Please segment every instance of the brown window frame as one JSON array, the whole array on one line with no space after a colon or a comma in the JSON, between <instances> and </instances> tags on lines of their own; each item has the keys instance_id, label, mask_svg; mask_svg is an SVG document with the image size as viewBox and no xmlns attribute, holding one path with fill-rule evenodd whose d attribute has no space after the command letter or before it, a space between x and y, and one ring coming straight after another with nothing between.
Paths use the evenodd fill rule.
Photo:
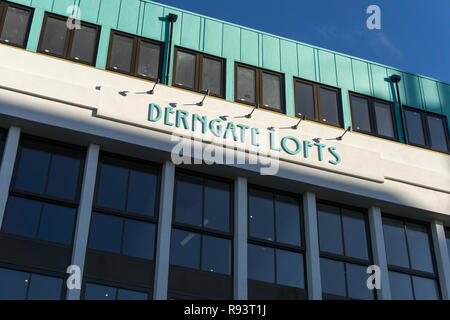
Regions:
<instances>
[{"instance_id":1,"label":"brown window frame","mask_svg":"<svg viewBox=\"0 0 450 320\"><path fill-rule=\"evenodd\" d=\"M25 49L27 47L28 39L30 31L34 13L34 8L29 7L14 3L4 1L0 1L0 35L3 30L4 24L6 20L6 16L8 7L12 7L24 10L29 11L30 14L27 29L25 36L25 40L23 45L19 45L8 42L1 40L0 39L0 43L5 44L16 47Z\"/></svg>"},{"instance_id":2,"label":"brown window frame","mask_svg":"<svg viewBox=\"0 0 450 320\"><path fill-rule=\"evenodd\" d=\"M361 94L353 92L349 92L349 101L352 120L352 127L353 131L377 137L388 140L395 141L399 141L398 130L395 111L394 103L389 101L384 100ZM391 117L394 133L394 137L385 136L378 133L378 127L376 122L376 118L374 108L374 102L378 102L384 104L390 105L391 112L392 118ZM357 97L368 100L369 119L372 130L372 133L364 130L360 130L356 129L355 123L354 118L355 120L353 109L352 97Z\"/></svg>"},{"instance_id":3,"label":"brown window frame","mask_svg":"<svg viewBox=\"0 0 450 320\"><path fill-rule=\"evenodd\" d=\"M315 82L310 81L303 79L294 77L294 100L296 113L296 117L300 117L299 107L297 104L297 96L296 83L298 82L314 86L313 87L315 118L306 117L306 119L317 122L337 127L342 128L344 127L343 122L342 97L341 93L341 89L334 87ZM320 90L321 88L334 91L337 93L338 118L339 123L335 123L326 121L323 121L322 113L322 109L320 99Z\"/></svg>"},{"instance_id":4,"label":"brown window frame","mask_svg":"<svg viewBox=\"0 0 450 320\"><path fill-rule=\"evenodd\" d=\"M245 64L238 62L235 63L234 90L235 102L236 102L252 106L258 106L263 109L285 114L286 112L286 107L285 78L284 74L253 66ZM262 74L264 73L271 74L280 77L280 91L281 105L281 109L270 107L263 106L263 93L262 86L263 88ZM255 72L255 98L256 102L254 103L238 99L237 95L238 89L238 67L241 67L254 70Z\"/></svg>"},{"instance_id":5,"label":"brown window frame","mask_svg":"<svg viewBox=\"0 0 450 320\"><path fill-rule=\"evenodd\" d=\"M403 106L404 111L411 111L419 113L421 116L421 121L423 129L423 132L425 140L425 145L422 145L410 142L409 139L408 124L406 120L406 115L405 118L405 128L406 134L408 138L408 144L414 146L435 151L439 152L444 153L450 154L450 138L449 129L447 123L447 117L443 115L427 111L414 108L407 106ZM444 126L444 130L446 134L445 138L447 145L448 151L438 149L431 146L431 139L429 129L427 116L431 116L442 119Z\"/></svg>"},{"instance_id":6,"label":"brown window frame","mask_svg":"<svg viewBox=\"0 0 450 320\"><path fill-rule=\"evenodd\" d=\"M203 58L207 58L213 60L220 61L222 64L222 95L218 95L210 92L210 95L216 97L220 98L225 99L226 93L226 60L222 58L180 47L176 46L174 52L173 63L172 82L172 86L196 92L202 93L206 93L206 91L201 89L202 88L203 80L202 74L203 70ZM178 84L175 83L177 66L177 57L179 51L184 52L191 54L196 55L195 86L194 88Z\"/></svg>"},{"instance_id":7,"label":"brown window frame","mask_svg":"<svg viewBox=\"0 0 450 320\"><path fill-rule=\"evenodd\" d=\"M147 80L154 81L161 80L162 76L164 57L164 42L162 42L139 36L128 33L123 32L116 30L111 30L109 44L107 59L106 68L107 70L122 74ZM137 72L139 59L140 47L140 41L148 42L160 46L160 50L159 65L158 74L157 78L146 77L138 74ZM133 39L133 46L132 55L130 63L131 67L131 72L115 69L110 66L113 44L114 35L117 35Z\"/></svg>"},{"instance_id":8,"label":"brown window frame","mask_svg":"<svg viewBox=\"0 0 450 320\"><path fill-rule=\"evenodd\" d=\"M82 26L96 29L97 33L96 39L96 43L94 53L94 57L92 62L82 60L78 60L70 57L70 54L72 49L75 29L71 30L66 27L66 34L63 52L63 55L47 52L42 48L42 44L48 19L48 18L52 18L65 21L67 20L67 17L59 15L52 13L46 12L43 19L37 52L47 55L60 58L78 63L93 66L97 65L96 64L99 43L101 26L89 23L82 21L80 22Z\"/></svg>"}]
</instances>

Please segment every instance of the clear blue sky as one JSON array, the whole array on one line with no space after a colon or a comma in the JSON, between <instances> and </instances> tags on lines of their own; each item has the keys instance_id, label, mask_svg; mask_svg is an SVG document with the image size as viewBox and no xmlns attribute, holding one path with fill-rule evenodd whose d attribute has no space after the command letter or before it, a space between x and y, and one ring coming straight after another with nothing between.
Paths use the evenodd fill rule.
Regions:
<instances>
[{"instance_id":1,"label":"clear blue sky","mask_svg":"<svg viewBox=\"0 0 450 320\"><path fill-rule=\"evenodd\" d=\"M450 83L450 0L286 0L154 0L158 2L233 23L347 54L441 80ZM369 16L366 12L368 5L378 5L381 9L381 30L369 30L366 26L366 21Z\"/></svg>"}]
</instances>

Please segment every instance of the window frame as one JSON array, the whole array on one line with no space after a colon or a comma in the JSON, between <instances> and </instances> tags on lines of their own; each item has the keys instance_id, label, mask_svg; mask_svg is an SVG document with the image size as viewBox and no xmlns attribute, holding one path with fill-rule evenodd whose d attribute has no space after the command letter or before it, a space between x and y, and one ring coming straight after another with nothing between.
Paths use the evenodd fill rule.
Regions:
<instances>
[{"instance_id":1,"label":"window frame","mask_svg":"<svg viewBox=\"0 0 450 320\"><path fill-rule=\"evenodd\" d=\"M187 90L204 94L207 92L201 89L203 82L203 58L206 58L220 62L221 62L222 66L222 75L221 84L222 95L215 94L210 92L210 96L213 96L218 98L225 99L226 95L226 59L219 57L196 51L195 51L178 46L175 46L173 60L172 82L172 86L175 87ZM177 68L177 59L179 51L195 55L196 57L195 84L193 88L187 86L181 85L175 83Z\"/></svg>"},{"instance_id":2,"label":"window frame","mask_svg":"<svg viewBox=\"0 0 450 320\"><path fill-rule=\"evenodd\" d=\"M353 131L380 138L393 141L399 141L397 122L394 103L389 101L361 94L354 92L349 92L349 98L350 108L352 120L352 127ZM390 107L392 124L394 133L394 137L385 136L378 133L378 127L376 121L375 108L373 103L377 102L391 106ZM353 104L352 97L356 97L368 100L369 121L373 132L364 131L366 130L356 129Z\"/></svg>"},{"instance_id":3,"label":"window frame","mask_svg":"<svg viewBox=\"0 0 450 320\"><path fill-rule=\"evenodd\" d=\"M113 281L102 280L87 276L84 276L82 283L82 287L80 293L80 300L85 300L86 290L87 284L91 284L96 285L110 287L117 290L120 289L134 291L142 293L146 293L148 297L143 301L153 300L153 289L151 288L141 287L134 284L128 283L117 283ZM117 302L118 300L116 295L116 299L112 299ZM118 295L118 292L115 294Z\"/></svg>"},{"instance_id":4,"label":"window frame","mask_svg":"<svg viewBox=\"0 0 450 320\"><path fill-rule=\"evenodd\" d=\"M430 150L446 154L450 154L450 135L448 126L447 121L447 116L431 112L410 107L404 105L403 107L405 114L405 126L406 132L408 139L408 144L414 146L421 148ZM431 116L442 119L445 135L445 140L447 144L447 152L443 150L438 149L431 146L431 138L429 130L428 121L428 117L426 116ZM421 121L423 129L423 133L425 141L425 145L421 145L416 143L409 142L409 137L408 124L406 118L406 111L410 111L419 113L421 117Z\"/></svg>"},{"instance_id":5,"label":"window frame","mask_svg":"<svg viewBox=\"0 0 450 320\"><path fill-rule=\"evenodd\" d=\"M3 30L6 19L6 16L8 7L11 7L20 9L28 11L30 14L27 29L26 27L25 40L23 46L0 40L0 43L12 46L19 48L26 49L30 32L32 22L34 14L34 8L15 3L13 3L6 1L0 1L0 35Z\"/></svg>"},{"instance_id":6,"label":"window frame","mask_svg":"<svg viewBox=\"0 0 450 320\"><path fill-rule=\"evenodd\" d=\"M70 54L72 49L75 30L66 29L65 44L64 42L63 54L61 55L49 52L47 52L42 48L44 36L47 24L49 18L66 21L68 18L54 13L46 12L43 21L38 45L37 52L42 54L67 60L78 63L91 66L95 66L99 47L99 42L100 36L101 26L94 24L82 21L80 21L81 25L84 26L95 29L97 33L95 47L93 55L93 61L91 62L82 60L78 60L70 57Z\"/></svg>"},{"instance_id":7,"label":"window frame","mask_svg":"<svg viewBox=\"0 0 450 320\"><path fill-rule=\"evenodd\" d=\"M285 80L285 74L265 69L253 66L239 62L235 62L234 71L235 74L234 79L234 100L235 102L251 106L259 106L259 108L283 114L287 113L286 112L286 103ZM262 74L265 73L270 74L280 78L280 94L281 108L279 109L271 107L267 107L263 106L263 87ZM255 103L250 102L238 99L238 68L240 67L250 69L255 71Z\"/></svg>"},{"instance_id":8,"label":"window frame","mask_svg":"<svg viewBox=\"0 0 450 320\"><path fill-rule=\"evenodd\" d=\"M306 117L307 120L313 121L324 124L340 128L344 128L343 119L342 96L340 88L329 86L324 84L303 79L294 77L294 97L295 111L296 117L299 117L300 112L297 102L298 92L297 94L296 86L297 82L313 86L314 104L314 110L315 116L314 118ZM331 122L323 121L322 112L322 106L320 100L320 90L321 88L336 92L337 98L338 117L339 122L338 124Z\"/></svg>"},{"instance_id":9,"label":"window frame","mask_svg":"<svg viewBox=\"0 0 450 320\"><path fill-rule=\"evenodd\" d=\"M112 29L110 33L109 44L107 56L106 66L106 70L146 80L155 82L159 79L161 82L164 60L164 52L165 46L164 42L157 41L152 39L142 37L128 33L113 29ZM155 79L148 77L142 76L137 73L140 51L140 45L141 41L148 42L159 46L160 48L158 75ZM113 45L114 35L116 35L129 38L133 40L133 45L130 64L130 72L112 68L111 66L111 62Z\"/></svg>"}]
</instances>

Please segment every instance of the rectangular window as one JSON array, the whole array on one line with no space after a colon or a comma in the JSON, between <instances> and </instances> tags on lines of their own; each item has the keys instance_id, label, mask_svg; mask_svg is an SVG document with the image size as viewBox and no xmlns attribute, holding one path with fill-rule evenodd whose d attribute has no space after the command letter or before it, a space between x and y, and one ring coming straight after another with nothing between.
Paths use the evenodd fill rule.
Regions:
<instances>
[{"instance_id":1,"label":"rectangular window","mask_svg":"<svg viewBox=\"0 0 450 320\"><path fill-rule=\"evenodd\" d=\"M439 287L434 262L434 257L431 245L431 240L430 233L427 226L420 224L399 219L383 217L383 228L388 266L392 299L397 300L436 300L440 299Z\"/></svg>"},{"instance_id":2,"label":"rectangular window","mask_svg":"<svg viewBox=\"0 0 450 320\"><path fill-rule=\"evenodd\" d=\"M304 115L308 119L340 127L342 127L342 112L339 89L304 80L296 79L294 81L295 92L296 114Z\"/></svg>"},{"instance_id":3,"label":"rectangular window","mask_svg":"<svg viewBox=\"0 0 450 320\"><path fill-rule=\"evenodd\" d=\"M420 110L413 109L408 107L404 107L406 126L409 144L442 152L449 153L450 143L448 130L445 116L430 113Z\"/></svg>"},{"instance_id":4,"label":"rectangular window","mask_svg":"<svg viewBox=\"0 0 450 320\"><path fill-rule=\"evenodd\" d=\"M279 112L284 113L285 109L284 88L284 78L282 74L258 68L240 64L237 63L235 69L235 101L251 105L258 106Z\"/></svg>"},{"instance_id":5,"label":"rectangular window","mask_svg":"<svg viewBox=\"0 0 450 320\"><path fill-rule=\"evenodd\" d=\"M350 101L353 125L353 130L391 140L398 140L397 130L396 125L394 107L392 103L385 101L353 93L350 93Z\"/></svg>"},{"instance_id":6,"label":"rectangular window","mask_svg":"<svg viewBox=\"0 0 450 320\"><path fill-rule=\"evenodd\" d=\"M225 98L225 60L220 58L180 48L175 48L173 85L178 87L204 93L209 90L211 95L222 98Z\"/></svg>"},{"instance_id":7,"label":"rectangular window","mask_svg":"<svg viewBox=\"0 0 450 320\"><path fill-rule=\"evenodd\" d=\"M107 69L113 71L130 75L154 81L161 79L163 56L163 43L113 30L111 33L107 64Z\"/></svg>"},{"instance_id":8,"label":"rectangular window","mask_svg":"<svg viewBox=\"0 0 450 320\"><path fill-rule=\"evenodd\" d=\"M96 25L90 24L85 22L81 22L80 29L75 28L70 30L67 26L67 19L68 18L47 13L45 16L38 48L38 52L78 62L89 65L95 65L99 36L100 27Z\"/></svg>"},{"instance_id":9,"label":"rectangular window","mask_svg":"<svg viewBox=\"0 0 450 320\"><path fill-rule=\"evenodd\" d=\"M83 300L97 300L95 301L103 300L131 300L135 301L140 300L149 300L149 293L133 290L102 285L97 284L93 283L87 283L85 286Z\"/></svg>"},{"instance_id":10,"label":"rectangular window","mask_svg":"<svg viewBox=\"0 0 450 320\"><path fill-rule=\"evenodd\" d=\"M33 9L19 5L6 2L0 2L0 42L23 48L27 48L26 47L28 36L33 14Z\"/></svg>"},{"instance_id":11,"label":"rectangular window","mask_svg":"<svg viewBox=\"0 0 450 320\"><path fill-rule=\"evenodd\" d=\"M249 232L248 257L249 299L306 299L304 261L303 218L301 203L298 196L254 187L250 187L248 195L248 214Z\"/></svg>"},{"instance_id":12,"label":"rectangular window","mask_svg":"<svg viewBox=\"0 0 450 320\"><path fill-rule=\"evenodd\" d=\"M317 209L317 213L321 262L321 270L322 288L325 299L353 299L370 300L375 299L374 292L368 289L366 285L367 277L367 267L372 264L369 242L368 222L366 215L356 209L335 206L322 203L318 203Z\"/></svg>"},{"instance_id":13,"label":"rectangular window","mask_svg":"<svg viewBox=\"0 0 450 320\"><path fill-rule=\"evenodd\" d=\"M445 229L446 241L448 253L449 259L450 257L450 229Z\"/></svg>"}]
</instances>

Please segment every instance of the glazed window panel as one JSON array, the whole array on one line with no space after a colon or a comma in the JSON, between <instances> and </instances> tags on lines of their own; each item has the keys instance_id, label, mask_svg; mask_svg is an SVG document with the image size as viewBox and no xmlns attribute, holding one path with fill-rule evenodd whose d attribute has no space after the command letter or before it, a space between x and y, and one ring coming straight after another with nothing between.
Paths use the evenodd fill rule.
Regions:
<instances>
[{"instance_id":1,"label":"glazed window panel","mask_svg":"<svg viewBox=\"0 0 450 320\"><path fill-rule=\"evenodd\" d=\"M391 296L393 300L414 300L412 285L411 280L409 275L395 272L389 271L389 277L391 292Z\"/></svg>"},{"instance_id":2,"label":"glazed window panel","mask_svg":"<svg viewBox=\"0 0 450 320\"><path fill-rule=\"evenodd\" d=\"M324 293L329 294L340 296L346 296L345 266L343 262L327 259L321 258L320 261L321 276L322 290Z\"/></svg>"},{"instance_id":3,"label":"glazed window panel","mask_svg":"<svg viewBox=\"0 0 450 320\"><path fill-rule=\"evenodd\" d=\"M179 175L176 180L176 193L175 220L176 222L186 224L197 226L202 226L203 198L203 180L197 177L185 175Z\"/></svg>"},{"instance_id":4,"label":"glazed window panel","mask_svg":"<svg viewBox=\"0 0 450 320\"><path fill-rule=\"evenodd\" d=\"M231 275L231 240L215 237L204 235L202 237L202 270L204 271L217 273L227 275Z\"/></svg>"},{"instance_id":5,"label":"glazed window panel","mask_svg":"<svg viewBox=\"0 0 450 320\"><path fill-rule=\"evenodd\" d=\"M70 58L77 61L83 61L87 62L92 65L96 59L95 54L96 54L98 34L98 29L96 28L84 25L81 25L81 29L74 29L73 34L73 41L72 39Z\"/></svg>"},{"instance_id":6,"label":"glazed window panel","mask_svg":"<svg viewBox=\"0 0 450 320\"><path fill-rule=\"evenodd\" d=\"M4 148L5 146L6 134L4 132L0 131L0 165L1 165L3 157Z\"/></svg>"},{"instance_id":7,"label":"glazed window panel","mask_svg":"<svg viewBox=\"0 0 450 320\"><path fill-rule=\"evenodd\" d=\"M443 119L439 117L427 115L426 117L427 121L427 127L429 132L430 138L430 144L433 149L442 150L440 151L449 152L449 147L446 139L447 135L445 128L445 124Z\"/></svg>"},{"instance_id":8,"label":"glazed window panel","mask_svg":"<svg viewBox=\"0 0 450 320\"><path fill-rule=\"evenodd\" d=\"M450 259L450 230L446 229L445 232L446 236L446 240L448 255Z\"/></svg>"},{"instance_id":9,"label":"glazed window panel","mask_svg":"<svg viewBox=\"0 0 450 320\"><path fill-rule=\"evenodd\" d=\"M95 284L91 283L87 283L85 287L84 300L98 300L96 301L105 300L135 300L133 301L142 300L148 300L148 293L131 290L102 285Z\"/></svg>"},{"instance_id":10,"label":"glazed window panel","mask_svg":"<svg viewBox=\"0 0 450 320\"><path fill-rule=\"evenodd\" d=\"M241 101L250 103L255 104L256 102L256 72L255 70L239 66L237 68L237 99Z\"/></svg>"},{"instance_id":11,"label":"glazed window panel","mask_svg":"<svg viewBox=\"0 0 450 320\"><path fill-rule=\"evenodd\" d=\"M318 204L318 220L319 238L320 250L326 252L342 255L344 254L343 240L341 223L340 210L338 207L334 207L321 204Z\"/></svg>"},{"instance_id":12,"label":"glazed window panel","mask_svg":"<svg viewBox=\"0 0 450 320\"><path fill-rule=\"evenodd\" d=\"M281 81L281 77L270 73L262 72L262 94L263 96L262 101L262 105L265 107L273 108L281 110L282 108L282 102Z\"/></svg>"},{"instance_id":13,"label":"glazed window panel","mask_svg":"<svg viewBox=\"0 0 450 320\"><path fill-rule=\"evenodd\" d=\"M248 244L248 279L256 280L264 282L275 283L275 249L251 244Z\"/></svg>"},{"instance_id":14,"label":"glazed window panel","mask_svg":"<svg viewBox=\"0 0 450 320\"><path fill-rule=\"evenodd\" d=\"M431 252L431 245L428 233L426 227L422 225L410 223L406 223L408 245L410 256L411 268L422 271L433 273L434 270Z\"/></svg>"},{"instance_id":15,"label":"glazed window panel","mask_svg":"<svg viewBox=\"0 0 450 320\"><path fill-rule=\"evenodd\" d=\"M4 11L5 13L3 25L2 27L0 22L1 31L0 36L0 42L17 46L24 48L26 47L28 32L31 23L32 15L32 9L23 8L23 7L16 6L6 3L0 3L0 19L2 15Z\"/></svg>"},{"instance_id":16,"label":"glazed window panel","mask_svg":"<svg viewBox=\"0 0 450 320\"><path fill-rule=\"evenodd\" d=\"M349 257L362 259L367 260L369 259L368 241L367 236L366 228L366 224L363 213L355 211L343 209L342 212L342 222L344 238L344 242L345 254Z\"/></svg>"},{"instance_id":17,"label":"glazed window panel","mask_svg":"<svg viewBox=\"0 0 450 320\"><path fill-rule=\"evenodd\" d=\"M125 72L131 72L133 51L134 40L129 37L117 34L113 34L112 39L112 47L110 51L110 62L109 64L112 69Z\"/></svg>"},{"instance_id":18,"label":"glazed window panel","mask_svg":"<svg viewBox=\"0 0 450 320\"><path fill-rule=\"evenodd\" d=\"M177 53L176 64L176 71L175 84L193 89L195 88L196 74L197 64L197 58L195 54L193 54L179 50Z\"/></svg>"},{"instance_id":19,"label":"glazed window panel","mask_svg":"<svg viewBox=\"0 0 450 320\"><path fill-rule=\"evenodd\" d=\"M409 268L409 263L408 252L407 248L406 235L404 231L404 226L401 221L385 218L383 221L383 229L385 241L386 252L388 264L394 265L402 267Z\"/></svg>"},{"instance_id":20,"label":"glazed window panel","mask_svg":"<svg viewBox=\"0 0 450 320\"><path fill-rule=\"evenodd\" d=\"M352 96L352 105L353 121L356 129L367 132L372 132L372 126L370 121L369 110L369 103L367 99L359 97Z\"/></svg>"},{"instance_id":21,"label":"glazed window panel","mask_svg":"<svg viewBox=\"0 0 450 320\"><path fill-rule=\"evenodd\" d=\"M418 112L410 110L405 110L406 126L407 124L409 142L415 144L423 146L427 145L426 144L425 139L424 128L423 126L421 114Z\"/></svg>"},{"instance_id":22,"label":"glazed window panel","mask_svg":"<svg viewBox=\"0 0 450 320\"><path fill-rule=\"evenodd\" d=\"M298 200L294 199L294 198L281 195L276 195L275 201L276 223L276 236L277 242L295 246L302 246L301 209Z\"/></svg>"},{"instance_id":23,"label":"glazed window panel","mask_svg":"<svg viewBox=\"0 0 450 320\"><path fill-rule=\"evenodd\" d=\"M232 198L231 189L230 184L214 180L206 179L204 189L204 218L203 225L207 228L225 232L230 232L230 217Z\"/></svg>"},{"instance_id":24,"label":"glazed window panel","mask_svg":"<svg viewBox=\"0 0 450 320\"><path fill-rule=\"evenodd\" d=\"M277 279L277 284L290 287L294 287L303 289L305 288L304 269L304 259L302 254L295 252L277 249L276 252Z\"/></svg>"},{"instance_id":25,"label":"glazed window panel","mask_svg":"<svg viewBox=\"0 0 450 320\"><path fill-rule=\"evenodd\" d=\"M254 189L249 190L249 236L266 240L271 241L275 241L274 218L274 211L273 194L268 192L263 191Z\"/></svg>"},{"instance_id":26,"label":"glazed window panel","mask_svg":"<svg viewBox=\"0 0 450 320\"><path fill-rule=\"evenodd\" d=\"M338 101L338 95L337 91L321 87L320 90L321 119L323 122L336 124L340 124L339 106Z\"/></svg>"},{"instance_id":27,"label":"glazed window panel","mask_svg":"<svg viewBox=\"0 0 450 320\"><path fill-rule=\"evenodd\" d=\"M296 98L297 112L305 116L310 119L316 119L315 110L315 106L314 87L312 84L308 84L300 81L295 81Z\"/></svg>"},{"instance_id":28,"label":"glazed window panel","mask_svg":"<svg viewBox=\"0 0 450 320\"><path fill-rule=\"evenodd\" d=\"M395 131L394 125L392 121L393 118L391 106L387 104L378 102L374 102L375 119L377 126L378 133L383 136L394 138L395 136Z\"/></svg>"},{"instance_id":29,"label":"glazed window panel","mask_svg":"<svg viewBox=\"0 0 450 320\"><path fill-rule=\"evenodd\" d=\"M191 233L182 230L172 229L171 247L170 260L170 264L184 267L194 269L200 269L200 253L201 234Z\"/></svg>"},{"instance_id":30,"label":"glazed window panel","mask_svg":"<svg viewBox=\"0 0 450 320\"><path fill-rule=\"evenodd\" d=\"M65 20L49 16L47 19L42 39L41 48L45 53L49 53L61 56L64 54L64 51L67 33L67 28Z\"/></svg>"},{"instance_id":31,"label":"glazed window panel","mask_svg":"<svg viewBox=\"0 0 450 320\"><path fill-rule=\"evenodd\" d=\"M161 46L156 44L145 41L141 41L140 44L139 60L137 73L141 76L148 78L155 79L159 78L160 62L161 50Z\"/></svg>"},{"instance_id":32,"label":"glazed window panel","mask_svg":"<svg viewBox=\"0 0 450 320\"><path fill-rule=\"evenodd\" d=\"M202 85L201 90L205 92L210 89L210 93L217 96L222 97L224 96L223 88L224 84L223 85L224 73L224 62L219 60L206 57L203 57L202 72Z\"/></svg>"}]
</instances>

